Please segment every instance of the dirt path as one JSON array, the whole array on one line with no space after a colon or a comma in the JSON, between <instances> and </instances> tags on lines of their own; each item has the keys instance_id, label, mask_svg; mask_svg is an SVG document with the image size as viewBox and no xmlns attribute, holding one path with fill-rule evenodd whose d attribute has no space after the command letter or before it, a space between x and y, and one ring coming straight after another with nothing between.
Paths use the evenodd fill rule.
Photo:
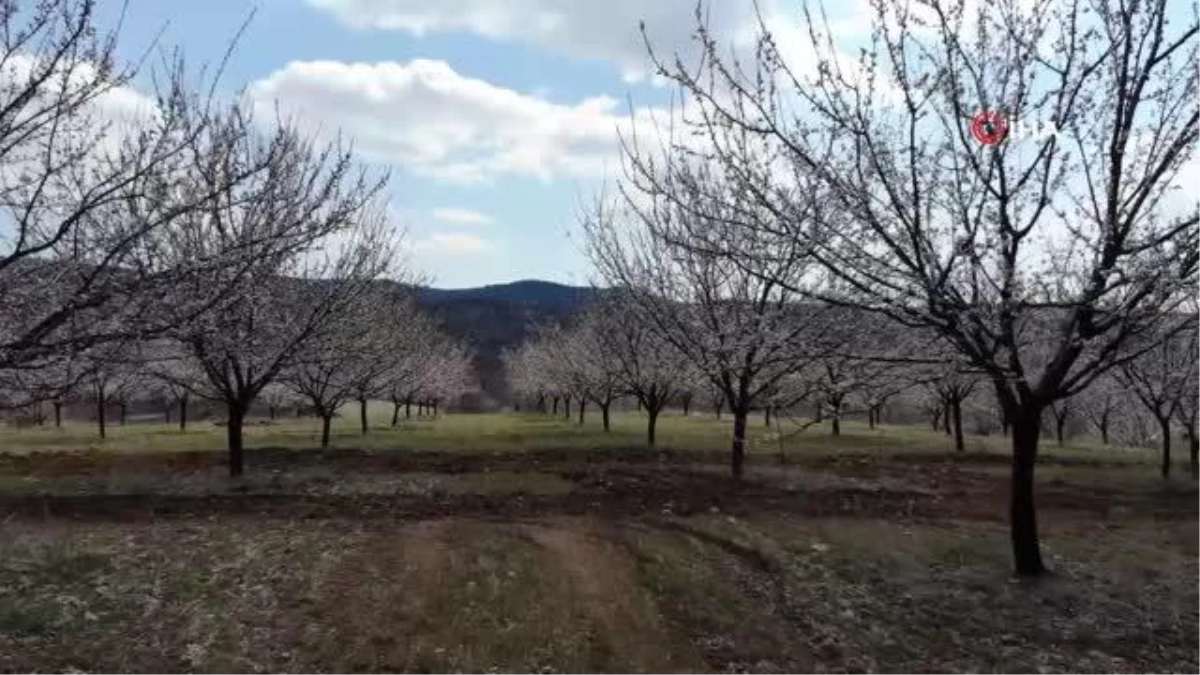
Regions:
<instances>
[{"instance_id":1,"label":"dirt path","mask_svg":"<svg viewBox=\"0 0 1200 675\"><path fill-rule=\"evenodd\" d=\"M602 630L602 637L609 650L618 656L618 660L647 672L692 672L704 667L703 660L688 646L666 631L656 605L640 589L632 563L624 550L610 541L596 536L594 527L581 520L561 520L543 524L526 524L523 529L534 542L544 549L551 564L561 566L568 575L577 598L571 600L581 604Z\"/></svg>"}]
</instances>

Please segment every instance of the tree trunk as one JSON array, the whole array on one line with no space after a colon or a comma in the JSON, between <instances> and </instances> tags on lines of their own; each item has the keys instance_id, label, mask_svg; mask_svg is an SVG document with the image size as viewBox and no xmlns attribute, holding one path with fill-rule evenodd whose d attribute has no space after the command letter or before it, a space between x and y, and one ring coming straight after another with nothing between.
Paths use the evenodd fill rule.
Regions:
<instances>
[{"instance_id":1,"label":"tree trunk","mask_svg":"<svg viewBox=\"0 0 1200 675\"><path fill-rule=\"evenodd\" d=\"M1011 539L1016 573L1021 576L1037 576L1043 574L1045 570L1040 551L1034 496L1034 470L1038 451L1041 411L1034 409L1017 411L1013 424L1012 447L1013 448L1010 505Z\"/></svg>"},{"instance_id":2,"label":"tree trunk","mask_svg":"<svg viewBox=\"0 0 1200 675\"><path fill-rule=\"evenodd\" d=\"M405 419L411 419L411 399L406 399L404 404L405 410Z\"/></svg>"},{"instance_id":3,"label":"tree trunk","mask_svg":"<svg viewBox=\"0 0 1200 675\"><path fill-rule=\"evenodd\" d=\"M393 401L393 413L391 421L391 426L394 427L398 426L399 415L401 407L401 403Z\"/></svg>"},{"instance_id":4,"label":"tree trunk","mask_svg":"<svg viewBox=\"0 0 1200 675\"><path fill-rule=\"evenodd\" d=\"M188 400L188 396L185 395L180 398L179 403L179 427L181 431L186 431L187 422Z\"/></svg>"},{"instance_id":5,"label":"tree trunk","mask_svg":"<svg viewBox=\"0 0 1200 675\"><path fill-rule=\"evenodd\" d=\"M1065 442L1065 437L1064 432L1066 420L1065 416L1063 417L1056 416L1056 437L1057 445L1060 447L1064 446Z\"/></svg>"},{"instance_id":6,"label":"tree trunk","mask_svg":"<svg viewBox=\"0 0 1200 675\"><path fill-rule=\"evenodd\" d=\"M229 403L228 410L227 433L229 456L229 474L231 478L240 477L244 472L243 426L244 412L243 407L237 404Z\"/></svg>"},{"instance_id":7,"label":"tree trunk","mask_svg":"<svg viewBox=\"0 0 1200 675\"><path fill-rule=\"evenodd\" d=\"M840 436L840 418L839 414L835 411L831 419L831 434L834 436Z\"/></svg>"},{"instance_id":8,"label":"tree trunk","mask_svg":"<svg viewBox=\"0 0 1200 675\"><path fill-rule=\"evenodd\" d=\"M276 419L276 407L272 405L268 406L269 418L272 421Z\"/></svg>"},{"instance_id":9,"label":"tree trunk","mask_svg":"<svg viewBox=\"0 0 1200 675\"><path fill-rule=\"evenodd\" d=\"M605 432L610 432L610 409L611 403L604 403L606 404L601 404L603 428Z\"/></svg>"},{"instance_id":10,"label":"tree trunk","mask_svg":"<svg viewBox=\"0 0 1200 675\"><path fill-rule=\"evenodd\" d=\"M764 425L769 428L771 424L771 407L767 405L764 409Z\"/></svg>"},{"instance_id":11,"label":"tree trunk","mask_svg":"<svg viewBox=\"0 0 1200 675\"><path fill-rule=\"evenodd\" d=\"M747 422L747 411L735 411L731 456L731 471L732 477L736 480L740 480L744 472L745 444L745 437Z\"/></svg>"},{"instance_id":12,"label":"tree trunk","mask_svg":"<svg viewBox=\"0 0 1200 675\"><path fill-rule=\"evenodd\" d=\"M578 409L578 425L583 426L585 419L585 413L586 399L581 398L579 402Z\"/></svg>"},{"instance_id":13,"label":"tree trunk","mask_svg":"<svg viewBox=\"0 0 1200 675\"><path fill-rule=\"evenodd\" d=\"M656 409L649 406L646 407L648 419L647 434L648 447L652 448L655 446L656 438L656 427L659 411Z\"/></svg>"},{"instance_id":14,"label":"tree trunk","mask_svg":"<svg viewBox=\"0 0 1200 675\"><path fill-rule=\"evenodd\" d=\"M59 401L55 401L53 402L55 421L55 427L60 429L61 425L61 417L62 403Z\"/></svg>"},{"instance_id":15,"label":"tree trunk","mask_svg":"<svg viewBox=\"0 0 1200 675\"><path fill-rule=\"evenodd\" d=\"M952 405L954 431L955 447L957 452L963 452L965 448L962 424L961 400L955 399Z\"/></svg>"},{"instance_id":16,"label":"tree trunk","mask_svg":"<svg viewBox=\"0 0 1200 675\"><path fill-rule=\"evenodd\" d=\"M552 397L552 415L557 416L558 411L558 407L559 397L555 396L557 397Z\"/></svg>"},{"instance_id":17,"label":"tree trunk","mask_svg":"<svg viewBox=\"0 0 1200 675\"><path fill-rule=\"evenodd\" d=\"M368 431L368 403L366 398L359 398L360 410L360 420L361 434L366 435Z\"/></svg>"},{"instance_id":18,"label":"tree trunk","mask_svg":"<svg viewBox=\"0 0 1200 675\"><path fill-rule=\"evenodd\" d=\"M686 397L682 399L683 414L684 416L688 416L689 412L691 397Z\"/></svg>"},{"instance_id":19,"label":"tree trunk","mask_svg":"<svg viewBox=\"0 0 1200 675\"><path fill-rule=\"evenodd\" d=\"M1107 417L1102 418L1099 428L1101 434L1102 444L1106 446L1109 445L1109 421Z\"/></svg>"},{"instance_id":20,"label":"tree trunk","mask_svg":"<svg viewBox=\"0 0 1200 675\"><path fill-rule=\"evenodd\" d=\"M327 448L329 445L332 414L326 414L324 413L321 415L322 423L321 448Z\"/></svg>"},{"instance_id":21,"label":"tree trunk","mask_svg":"<svg viewBox=\"0 0 1200 675\"><path fill-rule=\"evenodd\" d=\"M98 399L97 410L97 416L99 435L101 439L106 438L106 427L105 402L102 396Z\"/></svg>"},{"instance_id":22,"label":"tree trunk","mask_svg":"<svg viewBox=\"0 0 1200 675\"><path fill-rule=\"evenodd\" d=\"M715 407L715 415L718 420L721 419L723 408L723 403L718 403Z\"/></svg>"},{"instance_id":23,"label":"tree trunk","mask_svg":"<svg viewBox=\"0 0 1200 675\"><path fill-rule=\"evenodd\" d=\"M1197 438L1197 431L1195 423L1187 427L1189 442L1189 462L1191 475L1193 479L1200 479L1200 439Z\"/></svg>"},{"instance_id":24,"label":"tree trunk","mask_svg":"<svg viewBox=\"0 0 1200 675\"><path fill-rule=\"evenodd\" d=\"M122 427L126 424L127 412L127 403L123 400L119 402L119 423Z\"/></svg>"},{"instance_id":25,"label":"tree trunk","mask_svg":"<svg viewBox=\"0 0 1200 675\"><path fill-rule=\"evenodd\" d=\"M420 417L424 414L424 405L423 401L417 401L417 416Z\"/></svg>"},{"instance_id":26,"label":"tree trunk","mask_svg":"<svg viewBox=\"0 0 1200 675\"><path fill-rule=\"evenodd\" d=\"M1163 479L1170 478L1171 459L1170 417L1158 418L1162 438L1161 446L1162 450L1162 459L1161 472Z\"/></svg>"},{"instance_id":27,"label":"tree trunk","mask_svg":"<svg viewBox=\"0 0 1200 675\"><path fill-rule=\"evenodd\" d=\"M870 430L874 430L876 422L875 421L875 409L872 407L868 407L868 424Z\"/></svg>"},{"instance_id":28,"label":"tree trunk","mask_svg":"<svg viewBox=\"0 0 1200 675\"><path fill-rule=\"evenodd\" d=\"M571 413L571 405L572 397L567 395L564 399L564 419L569 421Z\"/></svg>"},{"instance_id":29,"label":"tree trunk","mask_svg":"<svg viewBox=\"0 0 1200 675\"><path fill-rule=\"evenodd\" d=\"M943 408L944 432L949 437L952 433L952 425L953 413L951 404L948 400L943 403Z\"/></svg>"}]
</instances>

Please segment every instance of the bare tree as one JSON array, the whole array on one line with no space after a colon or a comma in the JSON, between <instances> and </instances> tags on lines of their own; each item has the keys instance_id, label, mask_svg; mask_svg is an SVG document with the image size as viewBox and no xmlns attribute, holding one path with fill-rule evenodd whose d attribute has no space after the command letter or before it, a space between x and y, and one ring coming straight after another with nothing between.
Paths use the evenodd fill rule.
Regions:
<instances>
[{"instance_id":1,"label":"bare tree","mask_svg":"<svg viewBox=\"0 0 1200 675\"><path fill-rule=\"evenodd\" d=\"M874 311L936 331L990 381L1012 427L1011 535L1016 571L1023 576L1043 573L1034 503L1034 476L1041 414L1053 401L1076 394L1101 375L1153 347L1140 337L1171 334L1194 319L1174 312L1195 290L1197 264L1196 201L1172 202L1171 193L1181 166L1194 159L1197 135L1196 20L1169 24L1166 0L1116 4L1041 0L1029 3L872 2L874 21L871 43L854 57L844 57L821 12L805 6L803 30L815 53L809 71L785 58L764 23L751 64L726 58L716 38L701 24L702 64L661 63L658 73L683 87L723 172L737 177L742 193L775 216L742 221L759 235L730 237L724 251L749 270L759 265L764 252L739 245L768 236L806 241L836 283L821 296ZM751 133L780 155L778 178L770 181L727 138ZM969 128L980 112L1031 123L1052 122L1055 132L1033 137L1005 137L992 116ZM816 180L819 203L795 199L795 174ZM812 220L825 224L814 237Z\"/></svg>"},{"instance_id":2,"label":"bare tree","mask_svg":"<svg viewBox=\"0 0 1200 675\"><path fill-rule=\"evenodd\" d=\"M1161 473L1164 478L1169 478L1171 467L1171 421L1185 398L1190 394L1191 385L1195 380L1194 371L1198 368L1194 331L1185 331L1157 344L1154 349L1122 364L1116 374L1118 381L1141 402L1146 412L1150 414L1158 426L1161 452Z\"/></svg>"},{"instance_id":3,"label":"bare tree","mask_svg":"<svg viewBox=\"0 0 1200 675\"><path fill-rule=\"evenodd\" d=\"M267 137L246 135L225 154L214 158L212 152L196 152L189 173L200 186L223 182L222 175L266 161L267 168L210 201L196 217L188 237L174 242L173 254L201 258L235 248L255 261L254 267L238 271L232 282L237 293L172 332L200 364L207 378L206 392L226 407L230 475L241 476L244 464L242 428L245 415L255 398L295 360L307 343L322 340L372 280L387 271L392 251L392 237L377 202L387 177L373 179L355 165L350 151L335 145L317 145L283 122ZM243 127L246 116L236 105L228 114L229 123ZM194 288L185 284L174 291L180 296L191 292Z\"/></svg>"}]
</instances>

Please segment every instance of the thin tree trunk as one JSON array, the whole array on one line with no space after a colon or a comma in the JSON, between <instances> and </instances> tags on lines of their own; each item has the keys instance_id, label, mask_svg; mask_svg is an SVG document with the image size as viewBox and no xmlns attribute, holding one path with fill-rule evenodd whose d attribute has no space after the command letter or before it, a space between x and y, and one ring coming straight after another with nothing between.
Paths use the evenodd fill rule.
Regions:
<instances>
[{"instance_id":1,"label":"thin tree trunk","mask_svg":"<svg viewBox=\"0 0 1200 675\"><path fill-rule=\"evenodd\" d=\"M98 398L97 411L97 415L99 434L100 438L102 439L106 438L106 427L105 402L103 397Z\"/></svg>"},{"instance_id":2,"label":"thin tree trunk","mask_svg":"<svg viewBox=\"0 0 1200 675\"><path fill-rule=\"evenodd\" d=\"M401 407L401 403L393 401L393 413L391 421L391 426L394 427L398 426L399 415Z\"/></svg>"},{"instance_id":3,"label":"thin tree trunk","mask_svg":"<svg viewBox=\"0 0 1200 675\"><path fill-rule=\"evenodd\" d=\"M747 411L734 411L734 417L733 436L731 454L731 472L732 476L735 480L739 480L743 477L744 471L745 447L745 438L747 422Z\"/></svg>"},{"instance_id":4,"label":"thin tree trunk","mask_svg":"<svg viewBox=\"0 0 1200 675\"><path fill-rule=\"evenodd\" d=\"M1189 462L1191 475L1193 479L1200 479L1200 439L1197 438L1197 431L1195 423L1187 426L1189 442Z\"/></svg>"},{"instance_id":5,"label":"thin tree trunk","mask_svg":"<svg viewBox=\"0 0 1200 675\"><path fill-rule=\"evenodd\" d=\"M411 399L406 399L404 404L405 410L405 419L411 419Z\"/></svg>"},{"instance_id":6,"label":"thin tree trunk","mask_svg":"<svg viewBox=\"0 0 1200 675\"><path fill-rule=\"evenodd\" d=\"M646 409L648 417L647 438L649 447L653 448L655 446L656 436L656 426L659 413L658 406L651 406L647 405Z\"/></svg>"},{"instance_id":7,"label":"thin tree trunk","mask_svg":"<svg viewBox=\"0 0 1200 675\"><path fill-rule=\"evenodd\" d=\"M555 396L556 397L552 397L552 415L557 416L558 410L559 397Z\"/></svg>"},{"instance_id":8,"label":"thin tree trunk","mask_svg":"<svg viewBox=\"0 0 1200 675\"><path fill-rule=\"evenodd\" d=\"M689 412L691 397L686 397L682 400L683 414L684 416L688 416Z\"/></svg>"},{"instance_id":9,"label":"thin tree trunk","mask_svg":"<svg viewBox=\"0 0 1200 675\"><path fill-rule=\"evenodd\" d=\"M276 419L276 407L272 405L268 406L269 418L272 421Z\"/></svg>"},{"instance_id":10,"label":"thin tree trunk","mask_svg":"<svg viewBox=\"0 0 1200 675\"><path fill-rule=\"evenodd\" d=\"M1162 458L1161 473L1163 478L1166 479L1170 477L1171 463L1171 448L1170 425L1170 417L1165 417L1158 420L1162 437L1161 447L1162 449Z\"/></svg>"},{"instance_id":11,"label":"thin tree trunk","mask_svg":"<svg viewBox=\"0 0 1200 675\"><path fill-rule=\"evenodd\" d=\"M230 403L228 407L228 414L227 433L229 456L229 473L231 478L240 477L244 472L243 423L244 411L240 405Z\"/></svg>"},{"instance_id":12,"label":"thin tree trunk","mask_svg":"<svg viewBox=\"0 0 1200 675\"><path fill-rule=\"evenodd\" d=\"M767 405L764 409L764 425L769 428L771 424L771 407Z\"/></svg>"},{"instance_id":13,"label":"thin tree trunk","mask_svg":"<svg viewBox=\"0 0 1200 675\"><path fill-rule=\"evenodd\" d=\"M876 422L875 421L875 409L872 407L868 407L868 424L870 430L874 430Z\"/></svg>"},{"instance_id":14,"label":"thin tree trunk","mask_svg":"<svg viewBox=\"0 0 1200 675\"><path fill-rule=\"evenodd\" d=\"M564 399L564 419L569 421L571 414L571 405L572 397L567 395Z\"/></svg>"},{"instance_id":15,"label":"thin tree trunk","mask_svg":"<svg viewBox=\"0 0 1200 675\"><path fill-rule=\"evenodd\" d=\"M952 404L955 446L956 452L963 452L965 449L962 421L961 400L956 398Z\"/></svg>"},{"instance_id":16,"label":"thin tree trunk","mask_svg":"<svg viewBox=\"0 0 1200 675\"><path fill-rule=\"evenodd\" d=\"M718 403L715 407L715 415L718 420L721 419L723 408L723 403Z\"/></svg>"},{"instance_id":17,"label":"thin tree trunk","mask_svg":"<svg viewBox=\"0 0 1200 675\"><path fill-rule=\"evenodd\" d=\"M55 421L55 427L60 429L61 425L61 417L62 403L59 401L55 401L53 402Z\"/></svg>"},{"instance_id":18,"label":"thin tree trunk","mask_svg":"<svg viewBox=\"0 0 1200 675\"><path fill-rule=\"evenodd\" d=\"M611 403L606 403L601 405L603 428L605 432L610 432L610 409Z\"/></svg>"},{"instance_id":19,"label":"thin tree trunk","mask_svg":"<svg viewBox=\"0 0 1200 675\"><path fill-rule=\"evenodd\" d=\"M1103 445L1109 445L1109 421L1107 417L1102 418L1099 428Z\"/></svg>"},{"instance_id":20,"label":"thin tree trunk","mask_svg":"<svg viewBox=\"0 0 1200 675\"><path fill-rule=\"evenodd\" d=\"M1065 417L1060 417L1056 415L1056 435L1057 445L1060 447L1064 446L1065 441L1065 437L1064 433L1066 420Z\"/></svg>"},{"instance_id":21,"label":"thin tree trunk","mask_svg":"<svg viewBox=\"0 0 1200 675\"><path fill-rule=\"evenodd\" d=\"M188 401L188 396L184 395L179 400L179 427L181 431L186 431L187 423Z\"/></svg>"},{"instance_id":22,"label":"thin tree trunk","mask_svg":"<svg viewBox=\"0 0 1200 675\"><path fill-rule=\"evenodd\" d=\"M586 399L582 398L579 400L578 411L578 425L583 426L585 419L585 413Z\"/></svg>"},{"instance_id":23,"label":"thin tree trunk","mask_svg":"<svg viewBox=\"0 0 1200 675\"><path fill-rule=\"evenodd\" d=\"M952 423L953 413L951 403L948 401L944 401L943 408L944 431L947 436L952 435Z\"/></svg>"},{"instance_id":24,"label":"thin tree trunk","mask_svg":"<svg viewBox=\"0 0 1200 675\"><path fill-rule=\"evenodd\" d=\"M122 427L126 424L127 414L127 404L123 399L119 403L119 423Z\"/></svg>"},{"instance_id":25,"label":"thin tree trunk","mask_svg":"<svg viewBox=\"0 0 1200 675\"><path fill-rule=\"evenodd\" d=\"M1034 497L1034 471L1037 458L1041 411L1028 409L1015 413L1013 423L1012 450L1013 448L1010 505L1011 538L1016 573L1021 576L1038 576L1046 571L1041 557Z\"/></svg>"},{"instance_id":26,"label":"thin tree trunk","mask_svg":"<svg viewBox=\"0 0 1200 675\"><path fill-rule=\"evenodd\" d=\"M321 414L322 424L321 448L327 448L329 445L332 414Z\"/></svg>"},{"instance_id":27,"label":"thin tree trunk","mask_svg":"<svg viewBox=\"0 0 1200 675\"><path fill-rule=\"evenodd\" d=\"M361 434L366 435L368 431L368 403L366 398L359 398L360 410L360 420Z\"/></svg>"}]
</instances>

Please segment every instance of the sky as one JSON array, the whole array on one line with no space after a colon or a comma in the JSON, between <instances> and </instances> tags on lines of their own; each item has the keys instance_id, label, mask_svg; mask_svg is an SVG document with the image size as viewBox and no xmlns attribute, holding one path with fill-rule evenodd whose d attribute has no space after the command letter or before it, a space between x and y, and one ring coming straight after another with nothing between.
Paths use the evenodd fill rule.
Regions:
<instances>
[{"instance_id":1,"label":"sky","mask_svg":"<svg viewBox=\"0 0 1200 675\"><path fill-rule=\"evenodd\" d=\"M217 64L244 22L250 19L220 80L222 94L247 94L267 116L277 108L314 131L340 130L366 164L391 168L391 218L406 231L409 260L439 287L456 288L531 278L586 284L588 266L572 224L578 210L620 171L618 126L628 130L632 111L658 110L670 103L671 91L647 76L650 64L639 28L640 19L663 54L690 49L694 0L223 0L129 0L122 16L116 0L101 0L100 25L113 26L120 19L120 53L135 60L153 45L182 48L191 67ZM719 31L732 35L754 22L753 4L747 0L715 2L708 21Z\"/></svg>"}]
</instances>

